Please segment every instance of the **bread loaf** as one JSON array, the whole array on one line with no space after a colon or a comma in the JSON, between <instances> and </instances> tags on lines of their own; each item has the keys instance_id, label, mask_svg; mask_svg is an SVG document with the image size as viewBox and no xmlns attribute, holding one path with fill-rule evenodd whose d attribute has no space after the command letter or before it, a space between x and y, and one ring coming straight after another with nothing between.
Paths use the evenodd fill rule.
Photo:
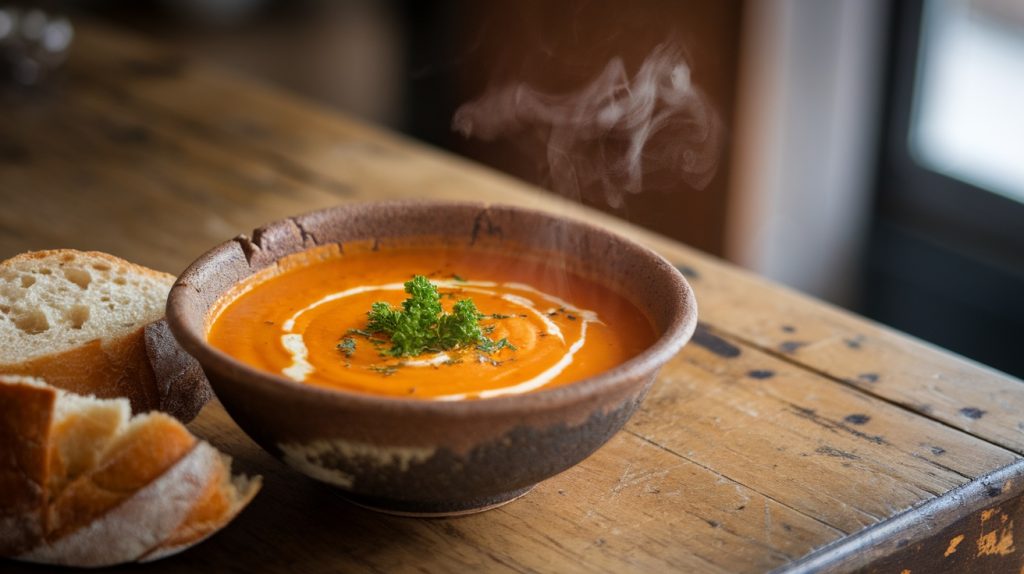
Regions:
<instances>
[{"instance_id":1,"label":"bread loaf","mask_svg":"<svg viewBox=\"0 0 1024 574\"><path fill-rule=\"evenodd\" d=\"M176 419L158 412L132 416L126 399L102 400L55 389L38 379L0 374L0 555L27 561L71 566L100 567L132 561L147 561L171 555L201 541L227 524L252 498L261 486L259 478L231 477L231 459L195 437Z\"/></svg>"},{"instance_id":2,"label":"bread loaf","mask_svg":"<svg viewBox=\"0 0 1024 574\"><path fill-rule=\"evenodd\" d=\"M167 295L175 279L171 275L142 267L103 253L66 250L28 252L0 263L0 367L0 373L40 377L58 388L102 398L128 397L134 412L161 410L186 421L191 420L213 395L198 363L177 345L163 318Z\"/></svg>"}]
</instances>

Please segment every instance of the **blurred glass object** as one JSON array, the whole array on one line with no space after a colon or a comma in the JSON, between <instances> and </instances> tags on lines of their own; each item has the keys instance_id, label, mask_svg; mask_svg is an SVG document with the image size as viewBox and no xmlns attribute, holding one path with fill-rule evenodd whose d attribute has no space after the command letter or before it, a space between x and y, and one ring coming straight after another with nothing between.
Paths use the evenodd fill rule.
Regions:
<instances>
[{"instance_id":1,"label":"blurred glass object","mask_svg":"<svg viewBox=\"0 0 1024 574\"><path fill-rule=\"evenodd\" d=\"M0 6L0 74L17 83L28 86L38 84L51 72L62 64L66 58L74 35L73 28L69 20L62 16L51 15L37 9L24 10L9 6Z\"/></svg>"},{"instance_id":2,"label":"blurred glass object","mask_svg":"<svg viewBox=\"0 0 1024 574\"><path fill-rule=\"evenodd\" d=\"M914 158L924 167L975 186L1024 202L1024 3L1019 0L928 0L925 5L909 143Z\"/></svg>"}]
</instances>

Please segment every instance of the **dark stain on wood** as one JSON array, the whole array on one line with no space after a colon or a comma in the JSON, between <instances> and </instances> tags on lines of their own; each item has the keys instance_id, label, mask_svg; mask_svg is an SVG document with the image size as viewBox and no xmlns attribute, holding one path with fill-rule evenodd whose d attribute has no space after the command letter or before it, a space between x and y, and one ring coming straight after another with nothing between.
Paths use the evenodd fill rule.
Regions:
<instances>
[{"instance_id":1,"label":"dark stain on wood","mask_svg":"<svg viewBox=\"0 0 1024 574\"><path fill-rule=\"evenodd\" d=\"M691 342L706 349L716 355L723 358L735 358L741 354L741 349L731 343L712 333L702 324L699 323L692 337Z\"/></svg>"},{"instance_id":2,"label":"dark stain on wood","mask_svg":"<svg viewBox=\"0 0 1024 574\"><path fill-rule=\"evenodd\" d=\"M700 275L695 269L687 265L683 264L676 264L675 266L677 270L689 280L694 280L699 279Z\"/></svg>"},{"instance_id":3,"label":"dark stain on wood","mask_svg":"<svg viewBox=\"0 0 1024 574\"><path fill-rule=\"evenodd\" d=\"M771 378L775 376L775 372L771 370L763 369L758 369L756 370L752 370L747 373L748 377L761 380L767 379Z\"/></svg>"},{"instance_id":4,"label":"dark stain on wood","mask_svg":"<svg viewBox=\"0 0 1024 574\"><path fill-rule=\"evenodd\" d=\"M796 332L797 328L791 325L783 325L781 328L782 331L786 333L792 333Z\"/></svg>"},{"instance_id":5,"label":"dark stain on wood","mask_svg":"<svg viewBox=\"0 0 1024 574\"><path fill-rule=\"evenodd\" d=\"M874 373L862 373L857 376L858 380L865 382L873 383L877 382L880 378L878 374Z\"/></svg>"},{"instance_id":6,"label":"dark stain on wood","mask_svg":"<svg viewBox=\"0 0 1024 574\"><path fill-rule=\"evenodd\" d=\"M796 352L800 348L806 345L806 342L798 341L785 341L779 345L779 349L783 352L792 354Z\"/></svg>"},{"instance_id":7,"label":"dark stain on wood","mask_svg":"<svg viewBox=\"0 0 1024 574\"><path fill-rule=\"evenodd\" d=\"M961 408L959 412L964 416L975 420L980 419L988 412L975 407L965 407Z\"/></svg>"},{"instance_id":8,"label":"dark stain on wood","mask_svg":"<svg viewBox=\"0 0 1024 574\"><path fill-rule=\"evenodd\" d=\"M870 420L871 416L864 414L850 414L844 418L844 421L851 424L860 425L866 424Z\"/></svg>"},{"instance_id":9,"label":"dark stain on wood","mask_svg":"<svg viewBox=\"0 0 1024 574\"><path fill-rule=\"evenodd\" d=\"M849 348L855 350L860 350L865 339L865 337L861 335L856 336L851 338L844 339L844 344Z\"/></svg>"},{"instance_id":10,"label":"dark stain on wood","mask_svg":"<svg viewBox=\"0 0 1024 574\"><path fill-rule=\"evenodd\" d=\"M820 447L815 450L816 453L828 456L850 460L858 460L861 458L854 454L826 445Z\"/></svg>"}]
</instances>

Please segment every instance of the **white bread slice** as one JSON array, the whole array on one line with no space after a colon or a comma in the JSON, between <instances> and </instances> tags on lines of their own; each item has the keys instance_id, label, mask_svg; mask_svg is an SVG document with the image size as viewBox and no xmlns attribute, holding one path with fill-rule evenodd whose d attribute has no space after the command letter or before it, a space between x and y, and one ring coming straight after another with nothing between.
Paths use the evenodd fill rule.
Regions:
<instances>
[{"instance_id":1,"label":"white bread slice","mask_svg":"<svg viewBox=\"0 0 1024 574\"><path fill-rule=\"evenodd\" d=\"M0 373L41 377L54 387L103 398L128 397L135 412L160 409L188 422L213 395L199 365L176 344L163 319L166 297L174 281L174 276L142 267L104 253L67 250L28 252L0 263Z\"/></svg>"},{"instance_id":2,"label":"white bread slice","mask_svg":"<svg viewBox=\"0 0 1024 574\"><path fill-rule=\"evenodd\" d=\"M49 464L50 474L47 484L48 493L60 493L68 485L97 466L115 437L124 432L131 416L130 406L127 400L106 400L69 393L60 393L55 409L50 439L50 457Z\"/></svg>"},{"instance_id":3,"label":"white bread slice","mask_svg":"<svg viewBox=\"0 0 1024 574\"><path fill-rule=\"evenodd\" d=\"M73 566L96 567L168 556L196 544L227 524L250 501L260 487L260 478L230 477L231 459L191 435L180 422L159 412L129 417L126 399L105 400L83 397L55 389L36 379L0 375L0 414L22 411L29 405L42 405L33 416L4 422L10 432L0 436L0 483L24 487L1 495L13 503L0 518L0 554L26 561ZM23 485L46 485L42 490ZM26 430L35 438L28 441Z\"/></svg>"}]
</instances>

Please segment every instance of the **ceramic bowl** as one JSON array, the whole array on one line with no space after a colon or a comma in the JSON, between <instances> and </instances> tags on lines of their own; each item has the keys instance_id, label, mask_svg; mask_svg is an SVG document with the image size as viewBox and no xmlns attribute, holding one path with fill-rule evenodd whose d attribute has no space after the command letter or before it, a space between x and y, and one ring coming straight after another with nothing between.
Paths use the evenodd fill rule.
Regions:
<instances>
[{"instance_id":1,"label":"ceramic bowl","mask_svg":"<svg viewBox=\"0 0 1024 574\"><path fill-rule=\"evenodd\" d=\"M172 288L166 309L170 328L182 346L200 362L222 404L239 426L263 448L300 472L343 489L352 501L373 508L401 514L442 515L480 511L517 498L537 483L579 463L612 437L632 415L652 384L658 370L688 342L697 321L696 302L688 283L672 265L650 250L604 229L534 210L497 205L427 202L383 202L345 205L271 223L210 250L191 265ZM530 393L479 400L448 402L384 397L319 388L251 367L210 346L205 338L211 309L229 290L282 257L331 243L402 240L411 237L433 237L470 246L482 245L565 253L631 300L653 321L658 337L647 350L611 370L571 384Z\"/></svg>"}]
</instances>

